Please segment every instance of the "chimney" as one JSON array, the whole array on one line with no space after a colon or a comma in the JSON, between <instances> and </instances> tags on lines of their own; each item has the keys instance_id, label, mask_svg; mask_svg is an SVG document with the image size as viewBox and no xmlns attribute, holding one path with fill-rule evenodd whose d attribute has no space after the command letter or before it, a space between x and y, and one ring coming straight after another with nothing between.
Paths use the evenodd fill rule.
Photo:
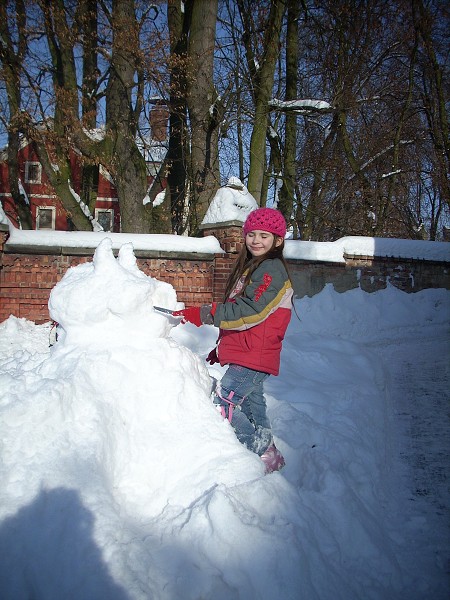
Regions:
<instances>
[{"instance_id":1,"label":"chimney","mask_svg":"<svg viewBox=\"0 0 450 600\"><path fill-rule=\"evenodd\" d=\"M168 136L168 126L169 112L166 106L155 102L155 106L151 109L150 114L150 121L151 137L152 141L161 143L166 141Z\"/></svg>"}]
</instances>

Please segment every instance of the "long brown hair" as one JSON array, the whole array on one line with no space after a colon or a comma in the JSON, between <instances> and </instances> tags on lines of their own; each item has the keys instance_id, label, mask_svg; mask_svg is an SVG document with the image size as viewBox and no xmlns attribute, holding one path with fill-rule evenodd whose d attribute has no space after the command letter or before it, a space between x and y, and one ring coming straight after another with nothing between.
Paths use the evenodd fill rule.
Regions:
<instances>
[{"instance_id":1,"label":"long brown hair","mask_svg":"<svg viewBox=\"0 0 450 600\"><path fill-rule=\"evenodd\" d=\"M224 302L227 301L240 278L246 272L243 286L239 293L242 294L249 282L253 273L262 262L267 259L273 259L278 258L284 265L289 277L289 271L288 266L283 256L284 242L284 238L274 235L272 247L264 254L254 258L247 248L245 242L227 281L224 298ZM276 244L279 239L283 241L277 246Z\"/></svg>"}]
</instances>

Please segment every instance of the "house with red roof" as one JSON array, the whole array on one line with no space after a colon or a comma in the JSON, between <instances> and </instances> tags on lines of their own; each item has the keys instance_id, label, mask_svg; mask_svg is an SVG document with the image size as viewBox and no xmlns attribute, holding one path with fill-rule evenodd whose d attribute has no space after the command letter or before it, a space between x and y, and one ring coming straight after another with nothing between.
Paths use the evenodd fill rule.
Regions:
<instances>
[{"instance_id":1,"label":"house with red roof","mask_svg":"<svg viewBox=\"0 0 450 600\"><path fill-rule=\"evenodd\" d=\"M55 192L38 157L34 144L23 137L20 147L18 159L19 165L19 190L31 209L33 229L71 230L73 226L70 216ZM72 150L70 156L72 178L70 183L74 196L87 204L92 195L96 196L93 216L105 231L121 232L120 210L116 188L112 177L102 165L83 167L81 156L76 150ZM147 164L147 177L149 189L156 184L163 192L167 182L160 176L168 146L168 109L164 106L157 103L150 113L150 134L148 139L140 139L138 144ZM16 226L20 227L16 208L10 192L7 153L5 149L0 152L0 201L5 213ZM89 178L83 177L83 169L90 169ZM89 188L83 189L83 181L89 181Z\"/></svg>"}]
</instances>

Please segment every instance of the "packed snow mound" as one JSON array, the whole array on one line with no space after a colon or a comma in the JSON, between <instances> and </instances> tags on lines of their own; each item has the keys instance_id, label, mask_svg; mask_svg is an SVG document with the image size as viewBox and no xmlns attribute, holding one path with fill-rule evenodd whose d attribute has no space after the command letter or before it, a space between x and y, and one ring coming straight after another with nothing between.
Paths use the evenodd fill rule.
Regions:
<instances>
[{"instance_id":1,"label":"packed snow mound","mask_svg":"<svg viewBox=\"0 0 450 600\"><path fill-rule=\"evenodd\" d=\"M236 178L232 176L229 181L228 185L218 189L203 219L202 224L219 223L235 220L244 222L249 213L253 210L259 207L254 197L249 193L247 188ZM242 187L235 184L238 180Z\"/></svg>"},{"instance_id":2,"label":"packed snow mound","mask_svg":"<svg viewBox=\"0 0 450 600\"><path fill-rule=\"evenodd\" d=\"M216 485L237 483L263 475L263 466L259 458L240 445L231 428L215 409L210 398L211 380L204 362L191 350L177 343L168 333L177 322L151 310L155 304L173 308L179 306L172 286L149 277L139 271L131 246L122 247L117 259L113 256L110 240L104 240L97 249L92 262L71 268L52 291L49 305L52 318L60 324L58 341L35 371L5 375L3 382L11 405L3 429L3 468L15 472L18 479L5 484L2 504L7 514L9 502L16 503L18 493L23 502L32 500L40 489L69 488L83 490L81 500L94 511L89 499L102 498L106 512L146 517L155 516L168 506L186 507ZM11 317L4 326L8 329L23 328L23 324ZM20 455L20 465L12 468Z\"/></svg>"},{"instance_id":3,"label":"packed snow mound","mask_svg":"<svg viewBox=\"0 0 450 600\"><path fill-rule=\"evenodd\" d=\"M108 238L104 238L96 249L92 262L81 264L69 269L61 281L51 292L49 303L50 316L59 324L59 339L71 343L101 346L122 345L129 340L131 346L145 348L149 341L156 338L167 337L174 323L152 310L154 305L175 309L183 306L177 302L175 289L171 285L148 276L139 270L131 243L124 244L120 249L116 260L112 251L112 241Z\"/></svg>"},{"instance_id":4,"label":"packed snow mound","mask_svg":"<svg viewBox=\"0 0 450 600\"><path fill-rule=\"evenodd\" d=\"M30 371L42 362L42 354L48 354L48 343L50 328L50 324L37 325L33 322L29 321L24 318L19 318L11 316L7 320L0 324L0 339L7 340L8 343L0 343L0 364L4 365L6 364L11 368L6 370L15 373L16 369L21 365L26 365L26 369Z\"/></svg>"},{"instance_id":5,"label":"packed snow mound","mask_svg":"<svg viewBox=\"0 0 450 600\"><path fill-rule=\"evenodd\" d=\"M301 329L303 334L310 333L324 335L335 335L342 337L342 322L346 323L345 336L351 339L363 339L367 342L391 338L397 332L403 336L410 332L417 336L417 324L428 324L442 327L442 331L446 331L449 323L449 293L444 287L407 294L389 283L386 288L373 293L361 293L360 287L345 292L346 302L336 302L337 293L331 284L327 284L320 293L320 309L316 299L305 297L302 304ZM320 314L325 311L332 317L325 321Z\"/></svg>"},{"instance_id":6,"label":"packed snow mound","mask_svg":"<svg viewBox=\"0 0 450 600\"><path fill-rule=\"evenodd\" d=\"M102 270L116 269L120 263L104 250L108 268L91 265L71 272L54 290L76 305L75 296L87 302L85 331L78 345L62 338L50 349L48 343L49 324L39 325L13 317L0 324L0 597L13 600L52 600L88 598L115 600L245 600L323 600L448 599L448 560L447 489L442 458L449 455L445 413L450 365L448 348L450 292L442 289L406 294L392 287L370 294L358 289L340 294L329 286L313 297L299 300L284 342L280 376L267 379L266 398L276 442L287 461L283 472L262 476L261 461L238 443L230 427L211 406L208 378L203 361L217 338L217 328L167 325L162 315L144 323L152 332L143 348L137 327L126 330L121 321L134 322L125 306L117 312L116 295L123 292L105 278L99 286ZM409 420L417 432L418 424L431 428L418 448L419 480L410 477L412 465L403 457L412 453ZM103 342L90 315L102 304L113 328L120 328L114 345ZM441 479L430 495L422 495L421 480L432 486L433 473L422 466L433 445ZM143 282L162 293L157 283L122 266L136 289L136 298L141 298ZM76 333L76 322L62 301L58 312L70 333ZM70 299L68 280L75 278L92 293L83 295L74 283Z\"/></svg>"}]
</instances>

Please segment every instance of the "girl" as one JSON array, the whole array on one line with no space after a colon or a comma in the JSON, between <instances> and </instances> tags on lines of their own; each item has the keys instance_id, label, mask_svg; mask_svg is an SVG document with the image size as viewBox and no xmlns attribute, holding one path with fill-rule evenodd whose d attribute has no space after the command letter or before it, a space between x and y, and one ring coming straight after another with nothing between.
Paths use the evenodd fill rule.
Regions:
<instances>
[{"instance_id":1,"label":"girl","mask_svg":"<svg viewBox=\"0 0 450 600\"><path fill-rule=\"evenodd\" d=\"M213 324L220 329L217 347L207 357L208 362L229 366L217 388L214 402L220 406L222 415L230 421L240 442L261 457L266 466L267 473L284 467L284 460L273 441L270 423L266 413L266 404L263 392L263 384L269 375L278 375L282 342L290 319L293 293L283 253L286 224L283 216L278 210L267 208L254 209L248 216L243 227L245 243L227 283L224 303L187 308L178 313L184 320L197 324Z\"/></svg>"}]
</instances>

